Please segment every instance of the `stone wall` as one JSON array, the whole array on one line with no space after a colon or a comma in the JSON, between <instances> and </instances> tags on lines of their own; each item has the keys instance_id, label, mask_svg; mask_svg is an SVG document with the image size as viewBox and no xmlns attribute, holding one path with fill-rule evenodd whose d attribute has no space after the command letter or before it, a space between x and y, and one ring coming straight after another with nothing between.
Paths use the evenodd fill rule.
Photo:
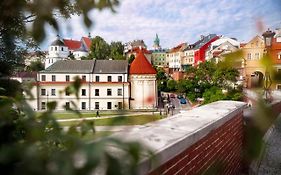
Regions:
<instances>
[{"instance_id":1,"label":"stone wall","mask_svg":"<svg viewBox=\"0 0 281 175\"><path fill-rule=\"evenodd\" d=\"M221 174L236 174L240 171L242 156L243 124L243 109L245 108L246 104L242 102L226 101L219 101L206 105L202 106L186 112L178 114L174 116L136 128L130 131L122 132L113 135L126 140L132 141L136 140L147 146L154 154L156 161L146 158L145 157L139 166L139 174L149 174L153 175L160 174L200 174L216 164L220 170Z\"/></svg>"}]
</instances>

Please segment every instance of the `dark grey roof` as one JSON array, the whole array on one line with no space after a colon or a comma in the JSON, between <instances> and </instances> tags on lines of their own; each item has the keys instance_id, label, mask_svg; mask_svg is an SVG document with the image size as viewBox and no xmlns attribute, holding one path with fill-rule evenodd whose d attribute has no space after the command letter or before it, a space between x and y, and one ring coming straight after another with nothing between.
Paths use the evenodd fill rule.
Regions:
<instances>
[{"instance_id":1,"label":"dark grey roof","mask_svg":"<svg viewBox=\"0 0 281 175\"><path fill-rule=\"evenodd\" d=\"M57 39L51 43L51 46L65 46L64 42L59 39Z\"/></svg>"},{"instance_id":2,"label":"dark grey roof","mask_svg":"<svg viewBox=\"0 0 281 175\"><path fill-rule=\"evenodd\" d=\"M126 60L96 60L95 64L94 73L97 74L116 73L128 73L128 61Z\"/></svg>"},{"instance_id":3,"label":"dark grey roof","mask_svg":"<svg viewBox=\"0 0 281 175\"><path fill-rule=\"evenodd\" d=\"M214 34L210 34L206 36L205 36L201 39L195 43L194 42L195 46L193 49L198 49L205 44L218 35Z\"/></svg>"},{"instance_id":4,"label":"dark grey roof","mask_svg":"<svg viewBox=\"0 0 281 175\"><path fill-rule=\"evenodd\" d=\"M46 73L50 72L51 73L92 73L94 68L95 62L94 60L61 60L63 61L58 61L56 62L45 70L44 70L40 72Z\"/></svg>"}]
</instances>

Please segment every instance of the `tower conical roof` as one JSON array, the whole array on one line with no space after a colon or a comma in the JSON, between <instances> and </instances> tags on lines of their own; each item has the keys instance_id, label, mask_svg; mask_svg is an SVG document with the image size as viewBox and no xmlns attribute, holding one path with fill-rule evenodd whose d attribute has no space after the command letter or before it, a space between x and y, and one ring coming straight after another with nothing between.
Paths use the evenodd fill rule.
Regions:
<instances>
[{"instance_id":1,"label":"tower conical roof","mask_svg":"<svg viewBox=\"0 0 281 175\"><path fill-rule=\"evenodd\" d=\"M60 37L61 36L57 35L57 39L51 43L51 46L65 46L64 42L61 40L60 41Z\"/></svg>"},{"instance_id":2,"label":"tower conical roof","mask_svg":"<svg viewBox=\"0 0 281 175\"><path fill-rule=\"evenodd\" d=\"M156 70L153 67L149 62L145 56L142 50L143 49L139 49L137 53L136 57L131 64L129 72L131 74L156 74Z\"/></svg>"}]
</instances>

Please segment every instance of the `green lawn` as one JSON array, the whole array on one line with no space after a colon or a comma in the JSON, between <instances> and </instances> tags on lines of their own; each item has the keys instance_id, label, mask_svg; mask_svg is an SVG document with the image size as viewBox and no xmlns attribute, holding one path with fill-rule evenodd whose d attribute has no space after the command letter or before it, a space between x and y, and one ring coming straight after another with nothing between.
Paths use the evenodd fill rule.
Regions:
<instances>
[{"instance_id":1,"label":"green lawn","mask_svg":"<svg viewBox=\"0 0 281 175\"><path fill-rule=\"evenodd\" d=\"M71 119L78 118L80 117L76 114L72 113L54 113L53 115L58 119ZM94 117L96 117L96 113L81 113L83 118ZM116 115L120 115L123 113L119 113L115 112L117 113L100 113L100 116L109 116ZM38 112L37 115L38 116L42 113L40 112Z\"/></svg>"},{"instance_id":2,"label":"green lawn","mask_svg":"<svg viewBox=\"0 0 281 175\"><path fill-rule=\"evenodd\" d=\"M142 125L150 122L159 120L159 119L163 118L163 116L157 115L138 115L134 116L123 116L110 118L98 119L93 119L95 123L95 126L108 126L133 125ZM60 122L61 126L68 126L73 125L79 123L79 121L71 121L69 122Z\"/></svg>"}]
</instances>

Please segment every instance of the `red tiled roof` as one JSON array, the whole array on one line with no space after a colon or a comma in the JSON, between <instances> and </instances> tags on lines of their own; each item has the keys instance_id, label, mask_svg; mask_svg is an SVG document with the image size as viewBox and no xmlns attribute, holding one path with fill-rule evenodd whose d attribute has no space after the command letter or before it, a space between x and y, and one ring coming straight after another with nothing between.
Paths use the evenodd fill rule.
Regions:
<instances>
[{"instance_id":1,"label":"red tiled roof","mask_svg":"<svg viewBox=\"0 0 281 175\"><path fill-rule=\"evenodd\" d=\"M131 74L156 74L156 71L152 66L147 59L144 54L143 49L142 49L138 51L136 57L132 63L131 64L129 72Z\"/></svg>"},{"instance_id":2,"label":"red tiled roof","mask_svg":"<svg viewBox=\"0 0 281 175\"><path fill-rule=\"evenodd\" d=\"M76 50L80 48L82 43L81 42L81 41L74 40L70 39L71 40L67 39L63 39L64 44L68 47L69 50Z\"/></svg>"},{"instance_id":3,"label":"red tiled roof","mask_svg":"<svg viewBox=\"0 0 281 175\"><path fill-rule=\"evenodd\" d=\"M139 47L137 47L133 48L130 52L129 50L129 53L135 53L139 52ZM150 54L152 53L145 48L142 48L143 53L146 54Z\"/></svg>"},{"instance_id":4,"label":"red tiled roof","mask_svg":"<svg viewBox=\"0 0 281 175\"><path fill-rule=\"evenodd\" d=\"M91 39L88 37L82 37L82 40L84 40L85 45L86 43L87 49L90 49L91 43Z\"/></svg>"},{"instance_id":5,"label":"red tiled roof","mask_svg":"<svg viewBox=\"0 0 281 175\"><path fill-rule=\"evenodd\" d=\"M170 53L174 52L178 52L186 43L182 43L180 44L175 47L171 49Z\"/></svg>"}]
</instances>

